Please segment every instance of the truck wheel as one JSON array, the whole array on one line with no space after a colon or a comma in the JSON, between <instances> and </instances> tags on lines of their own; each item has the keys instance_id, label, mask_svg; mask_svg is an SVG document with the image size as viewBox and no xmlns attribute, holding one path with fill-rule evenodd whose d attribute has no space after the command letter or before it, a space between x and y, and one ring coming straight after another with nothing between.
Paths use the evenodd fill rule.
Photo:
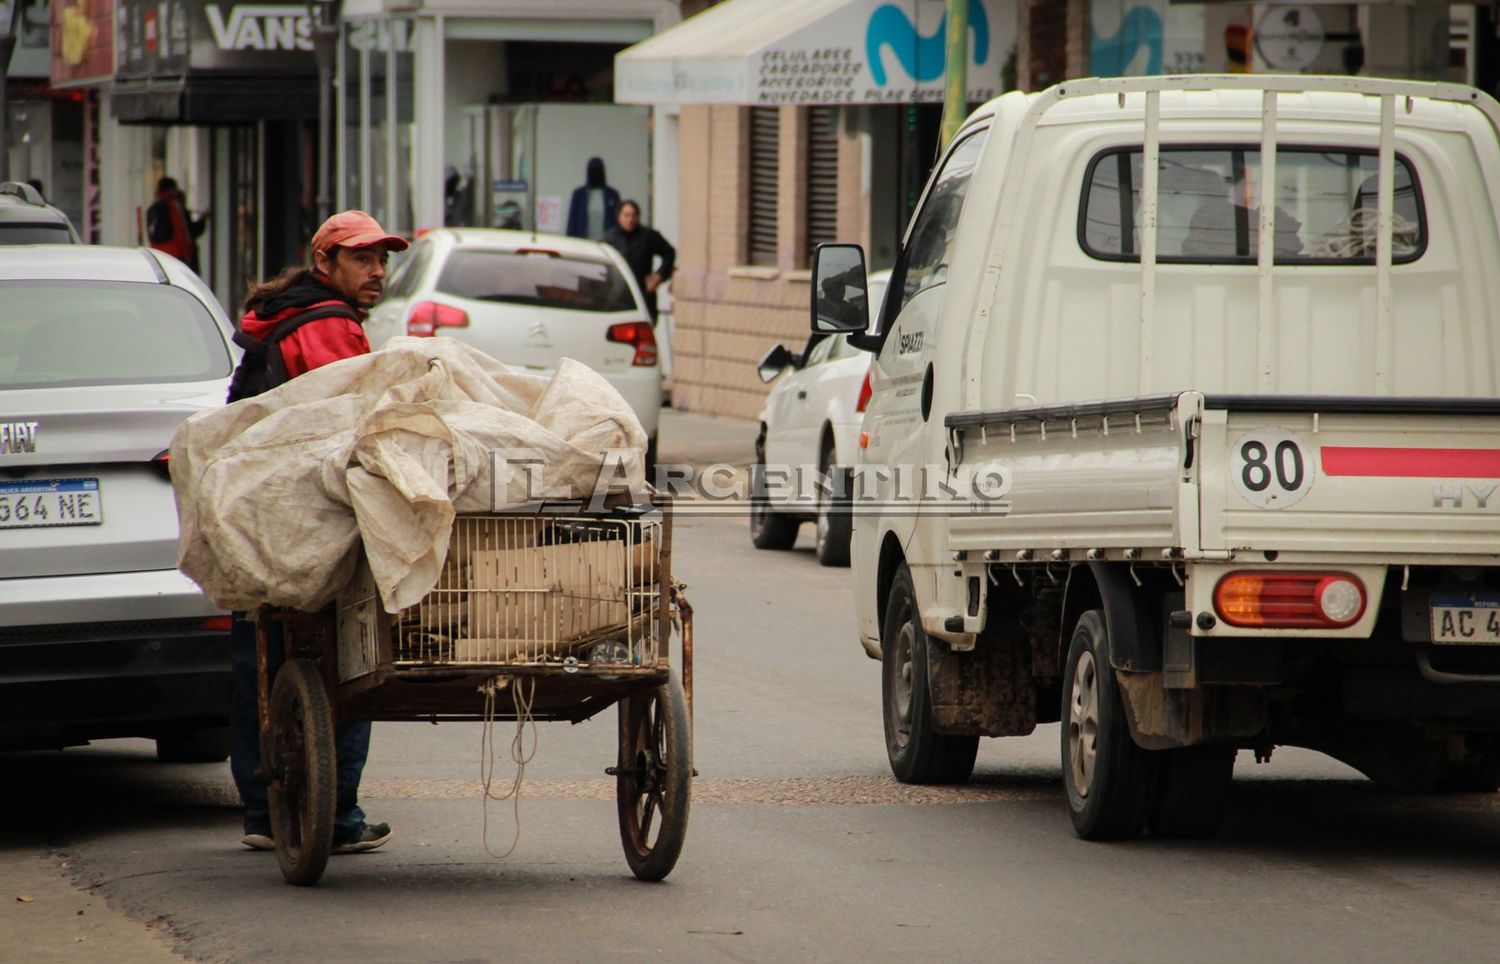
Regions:
<instances>
[{"instance_id":1,"label":"truck wheel","mask_svg":"<svg viewBox=\"0 0 1500 964\"><path fill-rule=\"evenodd\" d=\"M894 775L901 783L928 784L957 783L965 782L973 771L979 736L938 734L934 728L927 679L927 642L916 611L912 579L904 563L897 572L888 602L882 634L882 687L884 728L889 761Z\"/></svg>"},{"instance_id":2,"label":"truck wheel","mask_svg":"<svg viewBox=\"0 0 1500 964\"><path fill-rule=\"evenodd\" d=\"M1166 838L1207 838L1217 833L1226 805L1231 784L1236 749L1229 745L1208 745L1174 749L1161 752L1161 778L1154 803L1147 820L1147 827L1154 836Z\"/></svg>"},{"instance_id":3,"label":"truck wheel","mask_svg":"<svg viewBox=\"0 0 1500 964\"><path fill-rule=\"evenodd\" d=\"M843 494L842 478L846 471L835 467L833 446L827 445L820 460L820 471L829 481L831 492L820 487L818 493L816 523L816 555L821 566L840 567L850 565L850 546L852 523L850 507Z\"/></svg>"},{"instance_id":4,"label":"truck wheel","mask_svg":"<svg viewBox=\"0 0 1500 964\"><path fill-rule=\"evenodd\" d=\"M1150 812L1159 777L1159 757L1137 746L1130 735L1125 712L1109 660L1109 642L1102 611L1091 610L1081 615L1070 644L1064 675L1061 738L1063 780L1076 833L1084 839L1097 840L1131 838L1140 834Z\"/></svg>"},{"instance_id":5,"label":"truck wheel","mask_svg":"<svg viewBox=\"0 0 1500 964\"><path fill-rule=\"evenodd\" d=\"M758 549L777 550L791 549L795 543L801 521L795 517L782 514L773 510L766 500L764 483L760 481L764 473L764 465L758 462L751 466L751 482L750 527L753 545Z\"/></svg>"}]
</instances>

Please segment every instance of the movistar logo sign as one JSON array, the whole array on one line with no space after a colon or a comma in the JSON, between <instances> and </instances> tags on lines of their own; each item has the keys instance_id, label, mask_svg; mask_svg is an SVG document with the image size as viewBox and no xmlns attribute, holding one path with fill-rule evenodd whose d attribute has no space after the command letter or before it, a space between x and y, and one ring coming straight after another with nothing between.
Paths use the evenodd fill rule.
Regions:
<instances>
[{"instance_id":1,"label":"movistar logo sign","mask_svg":"<svg viewBox=\"0 0 1500 964\"><path fill-rule=\"evenodd\" d=\"M882 48L889 47L905 71L918 82L935 80L943 76L946 63L947 26L946 12L932 36L922 36L904 9L889 3L877 8L871 16L866 35L867 59L876 85L884 86L887 82L885 67L881 58ZM984 65L988 59L990 36L987 16L982 0L969 0L969 27L974 40L974 63Z\"/></svg>"},{"instance_id":2,"label":"movistar logo sign","mask_svg":"<svg viewBox=\"0 0 1500 964\"><path fill-rule=\"evenodd\" d=\"M220 5L210 4L204 7L216 46L223 50L292 50L313 51L312 22L305 7L264 4L231 6L227 18Z\"/></svg>"}]
</instances>

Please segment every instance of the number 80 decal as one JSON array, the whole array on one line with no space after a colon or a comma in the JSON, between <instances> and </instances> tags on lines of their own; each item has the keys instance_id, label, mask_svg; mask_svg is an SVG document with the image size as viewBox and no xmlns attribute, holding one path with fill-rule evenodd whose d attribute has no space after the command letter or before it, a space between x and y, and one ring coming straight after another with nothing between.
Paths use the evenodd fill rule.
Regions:
<instances>
[{"instance_id":1,"label":"number 80 decal","mask_svg":"<svg viewBox=\"0 0 1500 964\"><path fill-rule=\"evenodd\" d=\"M1269 509L1284 508L1298 503L1311 488L1315 476L1314 454L1296 435L1283 429L1273 427L1256 429L1240 437L1230 449L1230 472L1232 483L1245 500L1258 508Z\"/></svg>"}]
</instances>

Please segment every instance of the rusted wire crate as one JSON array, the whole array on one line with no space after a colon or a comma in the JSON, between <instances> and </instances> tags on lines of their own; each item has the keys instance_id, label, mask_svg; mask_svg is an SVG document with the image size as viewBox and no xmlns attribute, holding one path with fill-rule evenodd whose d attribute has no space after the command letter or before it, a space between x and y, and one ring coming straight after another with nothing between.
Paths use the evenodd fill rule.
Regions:
<instances>
[{"instance_id":1,"label":"rusted wire crate","mask_svg":"<svg viewBox=\"0 0 1500 964\"><path fill-rule=\"evenodd\" d=\"M371 574L363 564L338 603L339 682L345 683L379 670L492 666L510 671L555 669L571 673L653 671L666 665L671 616L667 537L662 514L622 517L497 514L459 516L455 521L447 555L436 585L419 603L396 614L383 613Z\"/></svg>"}]
</instances>

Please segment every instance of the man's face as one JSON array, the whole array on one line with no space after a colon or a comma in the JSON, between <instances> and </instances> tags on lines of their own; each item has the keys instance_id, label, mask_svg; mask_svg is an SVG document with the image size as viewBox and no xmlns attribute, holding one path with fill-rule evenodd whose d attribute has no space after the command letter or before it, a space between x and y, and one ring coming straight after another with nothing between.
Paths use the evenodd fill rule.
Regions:
<instances>
[{"instance_id":1,"label":"man's face","mask_svg":"<svg viewBox=\"0 0 1500 964\"><path fill-rule=\"evenodd\" d=\"M625 205L620 208L617 218L618 222L621 229L627 232L634 231L639 223L639 213L633 205Z\"/></svg>"},{"instance_id":2,"label":"man's face","mask_svg":"<svg viewBox=\"0 0 1500 964\"><path fill-rule=\"evenodd\" d=\"M328 278L330 285L361 308L371 308L383 294L383 286L389 254L384 243L362 248L346 248L338 250L335 257L330 258L326 252L314 252L314 265Z\"/></svg>"}]
</instances>

